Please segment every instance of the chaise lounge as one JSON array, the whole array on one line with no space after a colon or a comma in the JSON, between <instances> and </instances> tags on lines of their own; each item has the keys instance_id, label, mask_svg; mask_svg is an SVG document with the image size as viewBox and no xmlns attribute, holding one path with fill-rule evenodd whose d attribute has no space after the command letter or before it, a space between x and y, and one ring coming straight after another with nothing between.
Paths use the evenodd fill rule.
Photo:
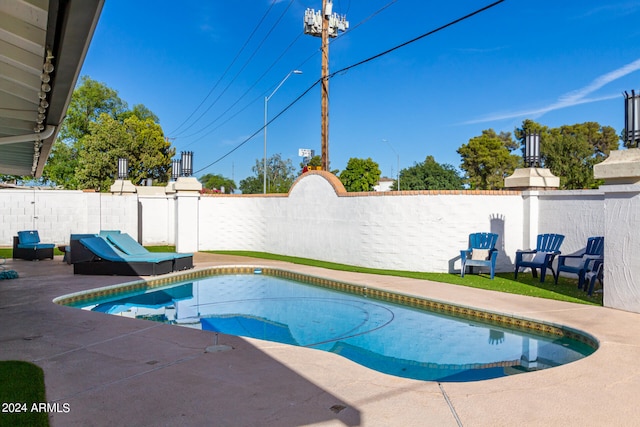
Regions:
<instances>
[{"instance_id":1,"label":"chaise lounge","mask_svg":"<svg viewBox=\"0 0 640 427\"><path fill-rule=\"evenodd\" d=\"M102 234L111 244L124 253L130 256L148 256L152 255L159 256L170 256L174 258L173 271L179 271L193 268L193 254L187 253L149 252L145 247L140 244L127 233L115 232L107 232Z\"/></svg>"},{"instance_id":2,"label":"chaise lounge","mask_svg":"<svg viewBox=\"0 0 640 427\"><path fill-rule=\"evenodd\" d=\"M135 256L128 255L109 244L103 237L93 235L89 237L83 237L71 240L71 251L74 269L74 274L99 275L153 276L173 272L174 256L160 255L150 254L146 256L139 255Z\"/></svg>"},{"instance_id":3,"label":"chaise lounge","mask_svg":"<svg viewBox=\"0 0 640 427\"><path fill-rule=\"evenodd\" d=\"M13 259L40 260L49 258L54 259L54 244L41 243L38 231L36 230L29 230L25 231L19 231L17 236L13 237Z\"/></svg>"}]
</instances>

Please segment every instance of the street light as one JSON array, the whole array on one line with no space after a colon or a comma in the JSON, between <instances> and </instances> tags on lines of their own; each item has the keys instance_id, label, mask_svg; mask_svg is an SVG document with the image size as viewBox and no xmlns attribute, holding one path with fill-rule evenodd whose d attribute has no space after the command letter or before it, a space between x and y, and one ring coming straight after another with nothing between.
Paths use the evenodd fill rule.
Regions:
<instances>
[{"instance_id":1,"label":"street light","mask_svg":"<svg viewBox=\"0 0 640 427\"><path fill-rule=\"evenodd\" d=\"M385 139L381 140L389 145L389 146L396 155L397 157L397 189L398 191L400 190L400 186L399 167L399 155L395 150L388 140Z\"/></svg>"},{"instance_id":2,"label":"street light","mask_svg":"<svg viewBox=\"0 0 640 427\"><path fill-rule=\"evenodd\" d=\"M298 70L291 70L285 77L278 85L270 95L264 99L264 147L263 170L263 193L266 194L267 172L267 110L268 102L271 98L285 82L292 74L302 74L302 71Z\"/></svg>"}]
</instances>

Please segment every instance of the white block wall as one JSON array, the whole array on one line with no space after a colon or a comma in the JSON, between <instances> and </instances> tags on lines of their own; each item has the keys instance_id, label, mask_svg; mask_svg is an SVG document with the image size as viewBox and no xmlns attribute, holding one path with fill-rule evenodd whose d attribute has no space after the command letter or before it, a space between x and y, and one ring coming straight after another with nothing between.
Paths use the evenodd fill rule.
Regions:
<instances>
[{"instance_id":1,"label":"white block wall","mask_svg":"<svg viewBox=\"0 0 640 427\"><path fill-rule=\"evenodd\" d=\"M538 212L539 216L538 225L539 233L554 233L566 235L561 248L562 254L572 254L585 248L588 237L605 235L604 206L604 193L600 190L575 190L573 191L552 191L540 192Z\"/></svg>"},{"instance_id":2,"label":"white block wall","mask_svg":"<svg viewBox=\"0 0 640 427\"><path fill-rule=\"evenodd\" d=\"M101 193L87 193L79 191L27 190L12 190L0 190L0 246L10 246L17 231L37 229L42 241L59 245L68 244L70 233L96 233L102 229L120 229L137 237L138 229L137 198L135 195L119 196Z\"/></svg>"},{"instance_id":3,"label":"white block wall","mask_svg":"<svg viewBox=\"0 0 640 427\"><path fill-rule=\"evenodd\" d=\"M287 219L284 214L270 240L281 243L274 247L281 252L293 250L308 257L343 263L347 260L356 265L369 267L419 271L446 272L459 267L459 251L467 247L469 234L478 231L496 231L502 236L502 251L498 258L500 270L510 263L507 256L512 236L519 236L519 226L515 235L508 225L521 224L522 214L520 196L515 194L501 195L417 194L376 193L366 196L346 193L337 195L321 176L310 177L307 188L294 188L291 195L293 201L300 197L298 193L324 194L314 205L309 199L305 203L314 206L302 216L293 217L299 221L299 228L314 237L308 241L301 239L278 240L277 236L287 232Z\"/></svg>"},{"instance_id":4,"label":"white block wall","mask_svg":"<svg viewBox=\"0 0 640 427\"><path fill-rule=\"evenodd\" d=\"M508 271L512 269L513 253L521 245L523 208L521 195L515 192L459 192L347 193L326 175L314 172L297 181L288 196L214 196L201 198L200 250L255 250L369 267L420 271L445 272L459 269L459 251L467 247L469 233L491 230L500 234L498 266L499 270Z\"/></svg>"},{"instance_id":5,"label":"white block wall","mask_svg":"<svg viewBox=\"0 0 640 427\"><path fill-rule=\"evenodd\" d=\"M599 190L565 191L529 191L521 193L513 191L443 191L346 193L336 177L328 173L315 171L306 174L295 183L288 195L222 195L204 196L197 193L165 194L161 189L150 194L108 194L76 191L32 190L0 190L0 246L9 247L18 230L38 229L43 242L67 244L71 233L95 233L103 229L117 229L129 233L144 244L166 244L202 250L241 250L260 251L376 268L437 272L459 271L459 251L467 246L468 235L481 230L499 233L498 271L512 271L516 249L534 247L537 233L564 233L563 254L570 254L581 250L590 236L605 235L605 257L610 261L605 264L605 306L640 312L640 259L636 255L640 249L640 238L636 238L640 214L640 186L604 186Z\"/></svg>"},{"instance_id":6,"label":"white block wall","mask_svg":"<svg viewBox=\"0 0 640 427\"><path fill-rule=\"evenodd\" d=\"M460 191L346 193L335 176L313 171L298 180L288 195L226 195L200 196L193 208L198 212L187 221L197 221L196 236L197 250L246 250L268 252L376 268L438 272L451 272L459 269L459 251L467 246L468 234L479 231L491 231L499 234L498 271L512 271L515 250L530 247L527 236L545 232L561 233L566 236L562 253L571 253L583 247L588 236L604 234L603 194L600 190L528 192L524 193L509 191L498 192ZM117 229L127 232L145 244L176 244L177 207L179 194L122 194L86 193L78 191L2 190L0 194L0 245L9 247L17 230L38 229L43 241L66 244L71 233L95 233L102 229ZM536 212L527 212L528 205L535 207Z\"/></svg>"},{"instance_id":7,"label":"white block wall","mask_svg":"<svg viewBox=\"0 0 640 427\"><path fill-rule=\"evenodd\" d=\"M199 237L200 250L248 250L266 252L268 248L265 243L269 211L273 210L276 201L282 197L274 196L256 197L244 196L228 196L222 195L218 197L202 197L200 203L200 212Z\"/></svg>"},{"instance_id":8,"label":"white block wall","mask_svg":"<svg viewBox=\"0 0 640 427\"><path fill-rule=\"evenodd\" d=\"M175 245L175 234L176 212L175 198L173 195L159 196L149 196L139 197L138 210L139 208L140 236L136 236L138 240L143 242L148 245Z\"/></svg>"},{"instance_id":9,"label":"white block wall","mask_svg":"<svg viewBox=\"0 0 640 427\"><path fill-rule=\"evenodd\" d=\"M603 301L605 306L617 308L633 312L640 313L640 256L640 235L637 231L640 227L640 185L604 185L605 199L604 209L605 217L604 223L605 231L605 259L610 261L605 262L604 267L605 284Z\"/></svg>"}]
</instances>

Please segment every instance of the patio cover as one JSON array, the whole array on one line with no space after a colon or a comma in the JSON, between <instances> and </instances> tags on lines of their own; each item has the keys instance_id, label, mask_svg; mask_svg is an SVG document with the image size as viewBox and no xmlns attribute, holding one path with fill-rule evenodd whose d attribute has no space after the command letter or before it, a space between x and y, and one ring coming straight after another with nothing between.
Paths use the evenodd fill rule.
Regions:
<instances>
[{"instance_id":1,"label":"patio cover","mask_svg":"<svg viewBox=\"0 0 640 427\"><path fill-rule=\"evenodd\" d=\"M40 177L65 115L85 57L105 0L2 0L0 4L0 174ZM54 69L49 75L50 92L46 92L46 109L42 123L38 123L38 108L42 106L39 94L43 84L43 66L49 56ZM42 125L41 131L35 130L38 124Z\"/></svg>"}]
</instances>

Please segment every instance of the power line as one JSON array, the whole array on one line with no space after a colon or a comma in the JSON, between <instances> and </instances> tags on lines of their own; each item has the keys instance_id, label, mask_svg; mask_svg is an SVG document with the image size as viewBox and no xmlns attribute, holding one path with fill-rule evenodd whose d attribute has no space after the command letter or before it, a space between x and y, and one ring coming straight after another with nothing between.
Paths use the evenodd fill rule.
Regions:
<instances>
[{"instance_id":1,"label":"power line","mask_svg":"<svg viewBox=\"0 0 640 427\"><path fill-rule=\"evenodd\" d=\"M190 138L200 134L212 126L217 122L243 99L266 75L284 56L300 38L303 34L301 31L298 35L280 55L271 64L265 71L230 107L225 110L217 117L202 128L189 135L180 136L180 138ZM398 0L393 0L382 7L351 28L348 33L343 33L331 41L332 43L348 34L393 4ZM259 96L243 107L227 119L211 130L214 131L221 127L264 96L269 90L267 89ZM316 55L321 50L319 49L292 69L302 69L304 65ZM184 146L187 147L194 144L197 141L192 141Z\"/></svg>"},{"instance_id":2,"label":"power line","mask_svg":"<svg viewBox=\"0 0 640 427\"><path fill-rule=\"evenodd\" d=\"M301 37L303 33L299 33L298 35L289 45L269 66L247 90L232 104L217 117L206 125L193 133L189 135L183 136L183 138L189 138L200 134L213 125L219 120L241 101L249 92L255 88L255 87L282 58L293 46ZM264 93L268 92L267 88L260 97L256 98L236 113L222 123L223 124L227 122L259 99ZM221 126L217 126L214 130L219 128Z\"/></svg>"},{"instance_id":3,"label":"power line","mask_svg":"<svg viewBox=\"0 0 640 427\"><path fill-rule=\"evenodd\" d=\"M290 2L269 30L262 40L244 63L240 69L222 91L209 106L204 112L203 112L185 129L180 133L183 133L195 125L204 115L210 111L226 92L240 75L253 59L263 45L284 16L292 4L296 0L290 0ZM203 132L206 127L197 131L196 134ZM173 136L178 136L178 134Z\"/></svg>"},{"instance_id":4,"label":"power line","mask_svg":"<svg viewBox=\"0 0 640 427\"><path fill-rule=\"evenodd\" d=\"M277 119L311 91L311 90L322 81L319 79L308 88L300 95L293 101L277 114L263 126L258 129L252 134L225 154L214 161L213 162L192 173L196 174L208 168L221 161L240 148L261 132L265 127L269 125Z\"/></svg>"},{"instance_id":5,"label":"power line","mask_svg":"<svg viewBox=\"0 0 640 427\"><path fill-rule=\"evenodd\" d=\"M438 32L463 21L489 9L505 1L506 0L499 0L484 7L446 24L403 43L364 60L343 68L330 74L328 78L335 76L336 74L343 73L351 69L388 54L392 52Z\"/></svg>"},{"instance_id":6,"label":"power line","mask_svg":"<svg viewBox=\"0 0 640 427\"><path fill-rule=\"evenodd\" d=\"M381 57L401 48L434 34L492 8L506 0L499 0L486 6L441 26L401 44L380 53L341 69L330 74L327 78L330 79L337 75ZM263 126L258 129L243 141L222 156L193 173L195 174L205 170L221 161L243 146L261 132L267 126L276 120L304 97L316 86L321 83L322 78L319 78L300 95Z\"/></svg>"},{"instance_id":7,"label":"power line","mask_svg":"<svg viewBox=\"0 0 640 427\"><path fill-rule=\"evenodd\" d=\"M175 129L173 133L178 132L179 129L187 123L206 101L220 83L227 73L235 63L248 44L264 21L271 10L275 4L276 4L277 0L273 0L273 1L265 13L259 21L243 45L221 76L208 93L190 115Z\"/></svg>"},{"instance_id":8,"label":"power line","mask_svg":"<svg viewBox=\"0 0 640 427\"><path fill-rule=\"evenodd\" d=\"M212 126L226 114L246 96L266 75L282 58L293 46L303 34L301 31L296 38L289 45L265 71L233 104L207 125L199 130L191 134L179 136L189 128L176 135L182 138L190 138L198 135L207 129ZM351 28L348 33L342 33L336 38L331 40L332 43L348 34L393 4L398 0L393 0L388 3ZM259 96L243 107L237 112L212 130L216 130L243 111L251 105L259 100L262 96ZM292 69L300 69L320 51L319 49ZM211 90L205 99L189 117L192 117L199 108L209 96L211 94ZM193 141L185 146L188 147L197 141ZM241 50L242 51L249 41L249 38ZM240 53L234 59L234 63ZM266 89L263 94L269 92ZM230 67L225 71L224 76ZM212 91L216 88L214 87Z\"/></svg>"}]
</instances>

